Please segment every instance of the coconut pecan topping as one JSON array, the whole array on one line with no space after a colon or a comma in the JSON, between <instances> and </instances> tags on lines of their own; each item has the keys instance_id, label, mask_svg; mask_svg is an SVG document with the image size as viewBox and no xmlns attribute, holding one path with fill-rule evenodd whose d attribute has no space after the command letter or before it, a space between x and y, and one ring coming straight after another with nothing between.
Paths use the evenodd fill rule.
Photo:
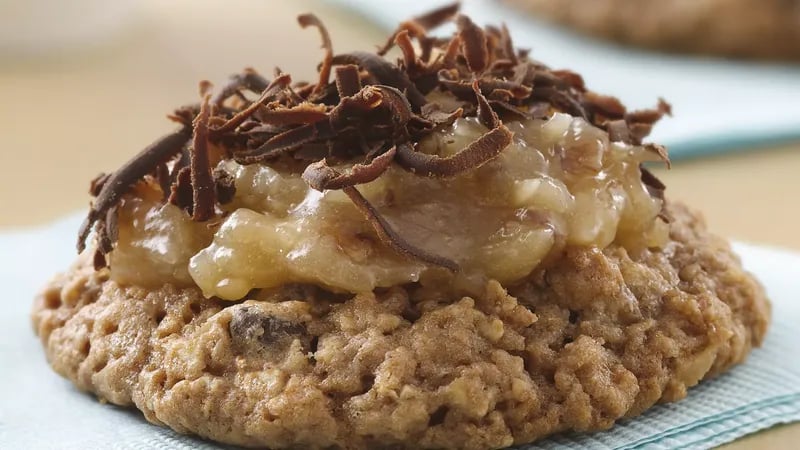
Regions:
<instances>
[{"instance_id":1,"label":"coconut pecan topping","mask_svg":"<svg viewBox=\"0 0 800 450\"><path fill-rule=\"evenodd\" d=\"M309 186L317 190L341 189L368 221L381 241L402 255L457 271L456 263L408 244L355 187L377 179L394 164L419 176L450 177L473 170L496 157L512 142L513 134L502 121L546 117L558 111L581 117L608 132L611 140L640 145L656 121L672 111L662 99L655 109L629 112L617 99L588 91L581 76L567 70L553 70L528 57L528 51L516 49L506 26L482 28L465 15L458 15L458 2L402 23L377 52L358 51L334 54L331 37L322 22L311 13L298 16L299 26L318 28L324 52L317 81L292 83L291 77L277 69L271 81L249 67L215 90L208 82L201 83L201 103L179 108L168 117L182 126L151 144L116 171L93 180L90 191L95 198L78 236L78 248L81 252L92 229L97 233L96 266L102 267L117 238L117 211L124 196L133 194L136 183L152 183L163 192L164 201L180 206L196 221L206 221L225 213L219 206L232 200L235 189L231 175L214 167L218 161L231 159L241 164L275 164L298 171ZM417 151L418 144L427 135L448 126L461 116L473 116L489 130L459 151L447 157ZM448 21L455 21L456 33L448 38L430 36L427 32ZM663 196L663 185L648 171L641 173L653 196ZM668 163L665 148L650 144L646 148ZM394 45L401 51L396 62L383 57ZM440 104L434 99L445 94L454 101Z\"/></svg>"}]
</instances>

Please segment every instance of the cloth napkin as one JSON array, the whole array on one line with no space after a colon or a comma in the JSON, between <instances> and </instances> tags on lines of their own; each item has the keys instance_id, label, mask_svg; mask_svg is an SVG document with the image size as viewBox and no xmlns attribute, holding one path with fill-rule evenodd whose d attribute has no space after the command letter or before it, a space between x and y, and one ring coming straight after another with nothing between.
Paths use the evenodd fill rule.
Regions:
<instances>
[{"instance_id":1,"label":"cloth napkin","mask_svg":"<svg viewBox=\"0 0 800 450\"><path fill-rule=\"evenodd\" d=\"M461 11L471 16L478 25L507 23L516 47L532 49L531 57L555 68L569 68L583 75L589 88L600 93L617 96L632 109L654 106L661 96L673 105L674 118L665 118L656 125L650 140L668 146L672 160L744 149L762 147L800 138L800 114L796 113L800 100L800 65L738 61L657 53L619 46L582 36L535 19L496 0L464 0ZM376 23L388 31L394 29L400 21L447 3L453 0L406 0L402 1L334 0L340 4ZM452 33L454 27L446 26L434 34ZM334 48L339 53L355 49ZM336 43L335 30L331 30L334 47Z\"/></svg>"},{"instance_id":2,"label":"cloth napkin","mask_svg":"<svg viewBox=\"0 0 800 450\"><path fill-rule=\"evenodd\" d=\"M125 449L214 449L225 448L209 442L180 435L150 424L136 411L98 403L91 395L80 392L50 369L31 326L29 316L33 296L53 273L65 269L74 257L74 239L81 218L76 216L39 229L0 234L0 285L3 289L3 312L0 316L0 449ZM687 398L677 403L658 405L637 418L620 421L612 430L591 434L564 435L520 448L531 449L581 448L604 449L693 449L713 447L776 424L800 420L800 360L797 349L800 340L794 331L800 320L800 254L737 243L736 248L748 269L754 272L765 285L773 303L773 323L762 348L754 350L746 362L717 378L691 389Z\"/></svg>"}]
</instances>

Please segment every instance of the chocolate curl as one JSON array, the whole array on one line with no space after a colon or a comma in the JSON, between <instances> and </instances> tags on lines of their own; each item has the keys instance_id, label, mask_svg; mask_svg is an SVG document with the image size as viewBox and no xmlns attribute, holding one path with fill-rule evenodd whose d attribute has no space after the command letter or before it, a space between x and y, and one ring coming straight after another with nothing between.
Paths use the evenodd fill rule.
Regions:
<instances>
[{"instance_id":1,"label":"chocolate curl","mask_svg":"<svg viewBox=\"0 0 800 450\"><path fill-rule=\"evenodd\" d=\"M342 98L352 96L359 92L362 88L357 65L346 65L336 67L335 76L337 91L341 99Z\"/></svg>"},{"instance_id":2,"label":"chocolate curl","mask_svg":"<svg viewBox=\"0 0 800 450\"><path fill-rule=\"evenodd\" d=\"M319 30L322 40L322 47L325 51L325 55L319 71L319 78L318 82L312 91L312 95L319 94L323 88L327 86L329 81L333 57L333 49L331 40L328 31L320 19L313 14L303 14L297 17L299 25L303 28L310 26L315 26Z\"/></svg>"},{"instance_id":3,"label":"chocolate curl","mask_svg":"<svg viewBox=\"0 0 800 450\"><path fill-rule=\"evenodd\" d=\"M209 144L209 130L208 125L210 114L210 95L206 95L203 100L200 111L194 122L194 132L193 136L190 167L193 198L193 204L192 219L196 221L206 221L215 215L216 196L215 185L210 165Z\"/></svg>"},{"instance_id":4,"label":"chocolate curl","mask_svg":"<svg viewBox=\"0 0 800 450\"><path fill-rule=\"evenodd\" d=\"M456 20L459 36L462 42L461 48L470 71L476 74L480 74L488 67L489 55L486 36L483 30L472 22L467 16L460 15Z\"/></svg>"},{"instance_id":5,"label":"chocolate curl","mask_svg":"<svg viewBox=\"0 0 800 450\"><path fill-rule=\"evenodd\" d=\"M358 210L362 213L372 226L379 238L383 243L399 253L418 260L434 265L446 268L452 272L459 272L459 267L456 262L444 257L429 253L425 250L413 245L400 236L380 214L374 206L353 186L349 186L342 189L345 194L349 197Z\"/></svg>"},{"instance_id":6,"label":"chocolate curl","mask_svg":"<svg viewBox=\"0 0 800 450\"><path fill-rule=\"evenodd\" d=\"M383 56L392 48L396 41L396 36L403 31L408 32L410 36L418 38L425 36L426 31L433 29L450 20L455 16L460 8L460 2L454 2L413 18L400 24L394 33L392 33L385 44L376 51L378 55Z\"/></svg>"},{"instance_id":7,"label":"chocolate curl","mask_svg":"<svg viewBox=\"0 0 800 450\"><path fill-rule=\"evenodd\" d=\"M121 200L122 196L128 192L130 188L148 174L153 172L158 165L170 159L179 153L191 136L191 129L183 128L160 138L136 155L106 179L79 231L77 246L78 251L82 252L85 248L85 242L93 225Z\"/></svg>"},{"instance_id":8,"label":"chocolate curl","mask_svg":"<svg viewBox=\"0 0 800 450\"><path fill-rule=\"evenodd\" d=\"M433 177L451 177L479 167L499 155L511 142L513 135L503 124L485 134L454 155L443 158L437 155L431 155L415 151L409 144L398 144L396 160L402 167L416 174Z\"/></svg>"},{"instance_id":9,"label":"chocolate curl","mask_svg":"<svg viewBox=\"0 0 800 450\"><path fill-rule=\"evenodd\" d=\"M354 165L349 173L343 174L330 167L325 159L311 164L303 172L302 177L310 187L316 190L321 191L328 189L338 190L350 186L367 183L375 180L386 171L393 160L396 153L396 147L393 146L387 151L371 160L368 164L358 164Z\"/></svg>"},{"instance_id":10,"label":"chocolate curl","mask_svg":"<svg viewBox=\"0 0 800 450\"><path fill-rule=\"evenodd\" d=\"M225 133L233 130L251 116L262 106L275 97L276 94L287 87L291 82L291 77L287 74L283 74L271 82L264 90L258 100L250 105L245 109L238 113L222 125L212 130L215 135Z\"/></svg>"}]
</instances>

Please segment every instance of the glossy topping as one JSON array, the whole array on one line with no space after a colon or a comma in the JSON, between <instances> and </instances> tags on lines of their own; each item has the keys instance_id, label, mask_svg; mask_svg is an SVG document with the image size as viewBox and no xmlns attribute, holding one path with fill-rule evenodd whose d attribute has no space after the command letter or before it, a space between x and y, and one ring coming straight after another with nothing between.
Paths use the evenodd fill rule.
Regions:
<instances>
[{"instance_id":1,"label":"glossy topping","mask_svg":"<svg viewBox=\"0 0 800 450\"><path fill-rule=\"evenodd\" d=\"M359 52L334 55L327 31L313 15L300 16L299 24L320 29L325 53L318 82L292 84L288 75L279 73L271 83L249 69L212 94L210 83L201 83L201 105L183 107L170 117L184 126L150 146L115 173L93 181L92 192L97 197L78 238L80 250L92 226L98 234L97 266L110 263L116 280L138 284L197 283L206 295L240 299L251 289L297 282L313 283L337 291L360 292L402 283L441 280L466 288L488 277L508 283L522 279L553 251L566 244L603 247L615 241L631 246L658 246L666 239L659 216L663 184L639 166L642 161L667 157L662 147L640 143L654 122L669 109L663 102L654 110L629 112L615 99L587 91L580 77L569 71L553 71L514 49L506 28L480 28L464 15L456 17L457 33L449 39L427 36L427 30L455 16L455 5L403 23L380 54L396 43L403 57L394 64L378 54Z\"/></svg>"}]
</instances>

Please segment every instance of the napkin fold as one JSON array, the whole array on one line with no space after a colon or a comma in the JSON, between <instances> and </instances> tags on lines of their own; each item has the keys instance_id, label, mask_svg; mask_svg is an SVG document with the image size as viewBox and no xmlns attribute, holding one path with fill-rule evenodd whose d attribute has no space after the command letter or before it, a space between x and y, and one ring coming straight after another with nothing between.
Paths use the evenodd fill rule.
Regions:
<instances>
[{"instance_id":1,"label":"napkin fold","mask_svg":"<svg viewBox=\"0 0 800 450\"><path fill-rule=\"evenodd\" d=\"M668 147L673 160L768 146L800 139L800 118L796 105L800 104L800 65L730 60L685 55L672 55L616 45L581 35L536 19L530 15L507 6L498 0L463 0L462 11L480 25L507 23L516 47L531 49L531 57L552 67L572 69L583 76L589 88L599 93L618 96L631 110L654 106L660 96L672 104L674 117L662 119L655 127L649 139ZM448 3L453 0L412 0L404 1L334 0L339 4L367 18L388 31L392 30L403 20ZM455 27L447 25L433 34L451 33ZM336 48L338 53L357 49Z\"/></svg>"},{"instance_id":2,"label":"napkin fold","mask_svg":"<svg viewBox=\"0 0 800 450\"><path fill-rule=\"evenodd\" d=\"M80 392L50 369L31 327L29 316L33 297L51 275L66 268L74 258L74 237L81 218L76 216L39 229L0 234L0 284L3 288L3 312L0 316L0 448L81 450L97 448L125 450L144 449L209 449L230 448L178 434L150 424L136 411L99 403L92 396ZM800 254L737 243L734 247L742 257L745 267L754 272L764 284L773 303L773 323L762 348L754 350L745 363L718 377L691 389L687 398L679 402L655 406L639 417L621 421L609 431L590 434L570 434L558 436L520 449L699 449L713 447L776 424L800 421L800 362L796 327L800 320Z\"/></svg>"}]
</instances>

